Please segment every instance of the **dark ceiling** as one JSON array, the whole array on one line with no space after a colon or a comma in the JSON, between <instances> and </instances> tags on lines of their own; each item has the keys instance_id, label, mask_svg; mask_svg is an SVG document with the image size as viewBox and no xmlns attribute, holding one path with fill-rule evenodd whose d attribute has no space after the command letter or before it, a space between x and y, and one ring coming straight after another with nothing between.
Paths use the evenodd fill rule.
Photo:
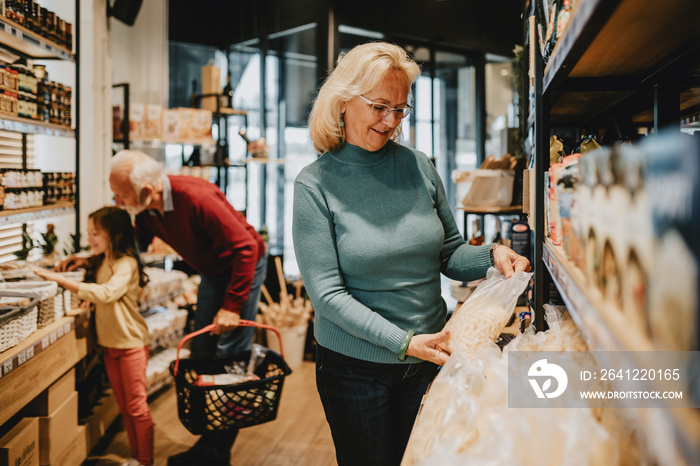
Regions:
<instances>
[{"instance_id":1,"label":"dark ceiling","mask_svg":"<svg viewBox=\"0 0 700 466\"><path fill-rule=\"evenodd\" d=\"M522 42L521 0L328 0L211 0L196 2L189 0L169 0L169 40L214 46L223 49L230 45L273 33L312 23L324 24L328 17L328 11L332 11L335 23L384 33L388 40L396 38L409 39L437 45L504 55L510 55L515 44Z\"/></svg>"}]
</instances>

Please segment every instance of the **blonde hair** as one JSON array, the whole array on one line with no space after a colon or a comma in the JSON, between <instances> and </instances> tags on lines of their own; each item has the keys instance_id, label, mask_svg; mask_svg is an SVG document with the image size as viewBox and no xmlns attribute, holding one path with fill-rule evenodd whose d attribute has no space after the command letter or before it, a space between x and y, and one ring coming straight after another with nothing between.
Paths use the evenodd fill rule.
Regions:
<instances>
[{"instance_id":1,"label":"blonde hair","mask_svg":"<svg viewBox=\"0 0 700 466\"><path fill-rule=\"evenodd\" d=\"M342 104L375 88L379 82L390 69L402 71L406 74L409 87L421 73L420 67L408 55L404 49L396 45L384 42L370 42L355 47L345 54L340 54L335 68L322 85L311 111L309 118L310 137L316 150L320 153L334 150L345 142L345 131L340 125L341 114L340 109ZM399 125L392 136L392 140L398 141L401 134L401 126Z\"/></svg>"}]
</instances>

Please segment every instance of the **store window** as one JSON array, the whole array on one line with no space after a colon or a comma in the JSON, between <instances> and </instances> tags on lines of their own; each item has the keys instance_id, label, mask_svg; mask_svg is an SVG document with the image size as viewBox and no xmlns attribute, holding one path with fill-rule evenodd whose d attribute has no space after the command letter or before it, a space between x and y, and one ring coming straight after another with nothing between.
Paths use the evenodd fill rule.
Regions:
<instances>
[{"instance_id":1,"label":"store window","mask_svg":"<svg viewBox=\"0 0 700 466\"><path fill-rule=\"evenodd\" d=\"M515 155L514 139L515 129L518 125L516 110L513 104L513 94L512 78L513 74L511 58L491 55L486 55L487 60L485 69L486 81L486 126L487 130L486 149L486 155L492 154L499 158L507 153Z\"/></svg>"}]
</instances>

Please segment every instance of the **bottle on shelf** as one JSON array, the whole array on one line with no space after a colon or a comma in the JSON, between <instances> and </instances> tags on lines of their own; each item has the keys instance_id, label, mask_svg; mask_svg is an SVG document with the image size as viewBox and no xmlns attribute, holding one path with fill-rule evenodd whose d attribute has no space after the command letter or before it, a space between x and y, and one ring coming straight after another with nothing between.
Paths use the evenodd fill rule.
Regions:
<instances>
[{"instance_id":1,"label":"bottle on shelf","mask_svg":"<svg viewBox=\"0 0 700 466\"><path fill-rule=\"evenodd\" d=\"M496 216L495 221L495 229L496 231L493 237L490 242L492 243L505 244L505 242L501 232L502 228L501 221L500 217Z\"/></svg>"},{"instance_id":2,"label":"bottle on shelf","mask_svg":"<svg viewBox=\"0 0 700 466\"><path fill-rule=\"evenodd\" d=\"M198 101L197 90L197 81L195 78L192 82L192 92L189 98L189 102L188 106L191 108L198 108L197 101Z\"/></svg>"},{"instance_id":3,"label":"bottle on shelf","mask_svg":"<svg viewBox=\"0 0 700 466\"><path fill-rule=\"evenodd\" d=\"M472 224L472 235L469 240L468 244L477 246L484 244L484 236L481 230L481 222L480 218L476 218Z\"/></svg>"},{"instance_id":4,"label":"bottle on shelf","mask_svg":"<svg viewBox=\"0 0 700 466\"><path fill-rule=\"evenodd\" d=\"M224 99L224 104L226 108L233 108L232 99L233 101L233 92L231 84L231 73L230 71L227 73L226 84L222 92Z\"/></svg>"}]
</instances>

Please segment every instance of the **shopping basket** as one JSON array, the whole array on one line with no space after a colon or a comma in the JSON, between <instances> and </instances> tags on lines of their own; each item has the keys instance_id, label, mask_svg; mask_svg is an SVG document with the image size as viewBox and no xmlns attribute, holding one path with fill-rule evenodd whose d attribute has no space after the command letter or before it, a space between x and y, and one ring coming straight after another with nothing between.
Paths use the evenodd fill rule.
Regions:
<instances>
[{"instance_id":1,"label":"shopping basket","mask_svg":"<svg viewBox=\"0 0 700 466\"><path fill-rule=\"evenodd\" d=\"M280 354L265 348L263 357L252 373L260 379L237 383L222 385L201 383L202 377L228 373L227 369L236 364L245 364L250 361L252 350L241 352L231 356L199 359L180 359L180 351L187 340L199 335L214 330L213 324L185 336L178 345L176 360L171 362L169 369L175 381L179 418L184 426L194 435L201 435L206 432L223 431L235 428L243 428L268 422L276 418L284 380L292 371L283 359L281 335L276 328L251 321L241 320L239 325L259 327L274 331L280 341Z\"/></svg>"}]
</instances>

